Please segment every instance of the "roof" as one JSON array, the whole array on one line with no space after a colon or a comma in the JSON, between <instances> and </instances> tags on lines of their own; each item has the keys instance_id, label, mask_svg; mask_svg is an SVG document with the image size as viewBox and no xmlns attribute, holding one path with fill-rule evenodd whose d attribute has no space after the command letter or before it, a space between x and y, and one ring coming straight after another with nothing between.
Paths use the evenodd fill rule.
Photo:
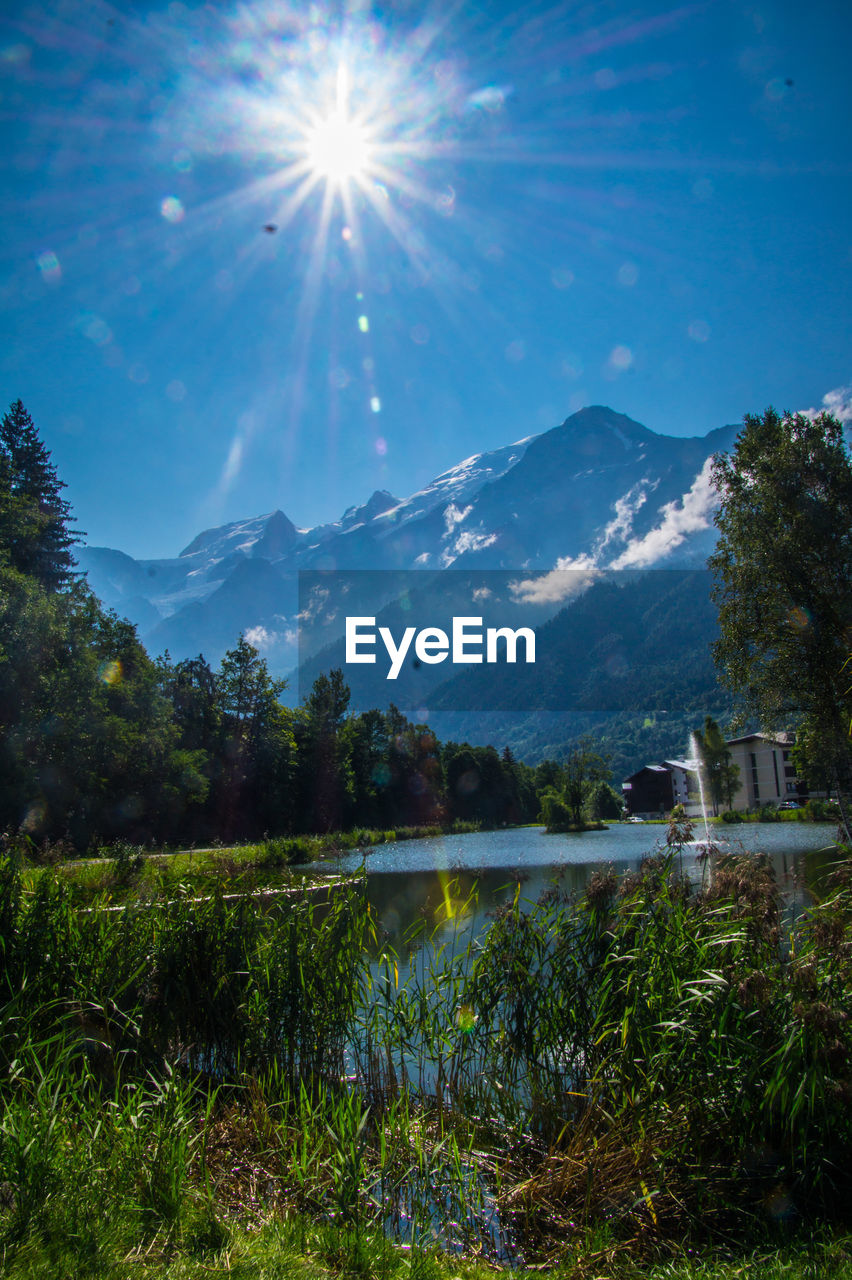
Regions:
<instances>
[{"instance_id":1,"label":"roof","mask_svg":"<svg viewBox=\"0 0 852 1280\"><path fill-rule=\"evenodd\" d=\"M762 741L776 745L787 746L792 746L795 742L795 734L787 732L779 732L776 734L752 733L738 737L725 740L728 747L752 741Z\"/></svg>"},{"instance_id":2,"label":"roof","mask_svg":"<svg viewBox=\"0 0 852 1280\"><path fill-rule=\"evenodd\" d=\"M665 765L646 765L631 775L625 781L629 782L638 777L642 774L647 772L662 773L662 774L669 773L672 771Z\"/></svg>"}]
</instances>

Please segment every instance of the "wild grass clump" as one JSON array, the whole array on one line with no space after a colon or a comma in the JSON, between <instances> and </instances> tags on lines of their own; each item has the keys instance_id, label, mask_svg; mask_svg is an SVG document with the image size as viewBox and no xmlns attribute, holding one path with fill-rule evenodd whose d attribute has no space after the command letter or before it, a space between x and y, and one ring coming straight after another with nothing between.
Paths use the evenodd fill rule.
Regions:
<instances>
[{"instance_id":1,"label":"wild grass clump","mask_svg":"<svg viewBox=\"0 0 852 1280\"><path fill-rule=\"evenodd\" d=\"M173 887L168 900L80 911L61 877L48 870L25 883L14 851L0 862L0 1266L16 1274L125 1275L155 1264L166 1274L214 1269L250 1226L261 1234L289 1222L285 1274L298 1273L296 1257L365 1277L435 1269L433 1248L516 1263L559 1257L584 1276L584 1254L606 1266L661 1257L677 1241L739 1240L751 1246L804 1223L844 1221L852 1189L852 873L842 864L821 901L786 934L770 864L761 858L712 857L696 885L681 875L680 852L691 832L682 820L670 828L668 849L627 876L598 872L578 901L554 888L536 902L524 901L520 886L477 937L467 931L476 903L445 882L445 920L432 938L412 937L397 953L379 943L361 885L346 882L322 895L198 897Z\"/></svg>"},{"instance_id":2,"label":"wild grass clump","mask_svg":"<svg viewBox=\"0 0 852 1280\"><path fill-rule=\"evenodd\" d=\"M544 1235L598 1219L621 1224L622 1232L656 1236L732 1229L746 1235L767 1222L846 1214L850 1189L852 1042L849 1013L852 990L852 896L847 873L829 898L796 928L787 952L781 935L777 892L767 862L760 859L721 859L706 887L697 894L675 876L672 855L648 863L610 898L603 894L585 909L610 914L601 935L603 954L582 982L590 1015L580 1040L574 1040L575 1090L584 1095L577 1117L565 1107L566 1126L550 1143L546 1160L507 1194L504 1203Z\"/></svg>"},{"instance_id":3,"label":"wild grass clump","mask_svg":"<svg viewBox=\"0 0 852 1280\"><path fill-rule=\"evenodd\" d=\"M309 837L282 837L268 838L259 844L251 857L252 865L260 869L280 869L295 864L310 862L316 855L316 841Z\"/></svg>"},{"instance_id":4,"label":"wild grass clump","mask_svg":"<svg viewBox=\"0 0 852 1280\"><path fill-rule=\"evenodd\" d=\"M846 879L784 939L777 891L766 859L718 858L697 889L678 874L679 849L691 833L676 829L670 850L619 881L613 874L595 876L579 904L554 891L534 905L516 897L497 914L487 933L463 950L446 941L415 953L402 977L400 957L385 956L377 966L358 1070L377 1098L407 1088L478 1127L475 1146L491 1150L502 1223L522 1246L548 1248L566 1235L604 1222L625 1237L664 1238L686 1231L734 1230L749 1233L768 1221L846 1212L852 1146L852 1027L852 892Z\"/></svg>"},{"instance_id":5,"label":"wild grass clump","mask_svg":"<svg viewBox=\"0 0 852 1280\"><path fill-rule=\"evenodd\" d=\"M725 810L720 815L720 820L726 824L764 822L839 822L840 812L837 802L812 798L796 809L783 809L772 803L768 803L752 811L741 811Z\"/></svg>"}]
</instances>

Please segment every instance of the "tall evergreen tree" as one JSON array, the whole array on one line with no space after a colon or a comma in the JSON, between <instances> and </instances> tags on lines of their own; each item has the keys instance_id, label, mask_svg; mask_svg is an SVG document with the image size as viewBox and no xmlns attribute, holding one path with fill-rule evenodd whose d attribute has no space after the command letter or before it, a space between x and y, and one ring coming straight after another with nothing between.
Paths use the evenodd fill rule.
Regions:
<instances>
[{"instance_id":1,"label":"tall evergreen tree","mask_svg":"<svg viewBox=\"0 0 852 1280\"><path fill-rule=\"evenodd\" d=\"M69 504L61 495L65 485L58 477L49 452L44 445L23 402L19 399L12 404L0 423L0 453L2 460L0 488L13 504L13 527L2 530L8 539L7 552L12 567L37 579L50 590L60 589L70 581L75 561L70 550L80 537L69 528L74 523ZM9 509L9 504L2 524L8 523Z\"/></svg>"},{"instance_id":2,"label":"tall evergreen tree","mask_svg":"<svg viewBox=\"0 0 852 1280\"><path fill-rule=\"evenodd\" d=\"M271 678L265 661L241 634L236 647L226 653L215 681L225 736L221 823L223 832L229 835L255 833L258 816L267 806L272 773L286 771L280 755L288 756L289 747L283 745L290 733L289 723L278 703L279 696L286 687L286 681Z\"/></svg>"},{"instance_id":3,"label":"tall evergreen tree","mask_svg":"<svg viewBox=\"0 0 852 1280\"><path fill-rule=\"evenodd\" d=\"M731 754L718 724L709 714L705 719L704 731L696 730L694 734L700 757L700 762L709 785L714 817L718 814L720 806L726 801L729 809L733 806L733 796L739 785L740 768L731 761Z\"/></svg>"},{"instance_id":4,"label":"tall evergreen tree","mask_svg":"<svg viewBox=\"0 0 852 1280\"><path fill-rule=\"evenodd\" d=\"M300 713L299 732L299 811L310 830L326 831L339 829L344 815L350 808L355 782L346 748L351 745L341 735L350 698L350 691L343 679L342 670L338 668L317 677Z\"/></svg>"}]
</instances>

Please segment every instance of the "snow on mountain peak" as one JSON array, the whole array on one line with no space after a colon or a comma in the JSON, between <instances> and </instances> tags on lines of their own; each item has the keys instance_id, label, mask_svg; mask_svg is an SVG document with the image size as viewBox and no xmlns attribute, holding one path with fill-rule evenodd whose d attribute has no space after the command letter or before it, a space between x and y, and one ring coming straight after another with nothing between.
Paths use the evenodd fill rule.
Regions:
<instances>
[{"instance_id":1,"label":"snow on mountain peak","mask_svg":"<svg viewBox=\"0 0 852 1280\"><path fill-rule=\"evenodd\" d=\"M713 494L708 457L733 443L737 428L720 428L707 437L664 437L601 405L572 414L559 426L491 452L471 455L431 480L423 489L401 500L379 489L363 504L350 506L337 521L305 530L297 529L281 510L202 531L175 560L135 561L109 549L82 548L78 558L104 601L139 622L146 643L181 657L200 652L215 662L241 631L256 638L279 671L294 661L290 621L297 607L295 581L300 570L418 569L580 569L587 573L602 568L637 567L679 559L701 560L712 545Z\"/></svg>"},{"instance_id":2,"label":"snow on mountain peak","mask_svg":"<svg viewBox=\"0 0 852 1280\"><path fill-rule=\"evenodd\" d=\"M436 507L446 504L460 510L464 509L466 498L479 491L483 485L504 475L521 460L529 444L538 437L528 436L504 448L489 452L472 455L436 477L423 489L384 512L380 518L396 527L423 516Z\"/></svg>"},{"instance_id":3,"label":"snow on mountain peak","mask_svg":"<svg viewBox=\"0 0 852 1280\"><path fill-rule=\"evenodd\" d=\"M179 558L190 557L204 552L205 559L219 559L239 551L245 556L260 555L270 558L284 553L298 537L299 532L282 511L277 511L203 531L180 552Z\"/></svg>"}]
</instances>

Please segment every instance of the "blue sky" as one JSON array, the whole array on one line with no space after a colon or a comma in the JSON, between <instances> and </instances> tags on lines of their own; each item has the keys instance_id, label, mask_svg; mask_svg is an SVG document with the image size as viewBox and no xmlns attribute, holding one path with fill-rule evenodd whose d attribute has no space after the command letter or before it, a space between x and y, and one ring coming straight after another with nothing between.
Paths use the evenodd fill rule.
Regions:
<instances>
[{"instance_id":1,"label":"blue sky","mask_svg":"<svg viewBox=\"0 0 852 1280\"><path fill-rule=\"evenodd\" d=\"M49 446L88 541L140 556L173 556L202 528L281 507L300 526L332 519L382 487L403 497L461 458L552 427L583 405L604 402L662 433L697 435L766 407L809 408L852 380L848 307L852 293L850 12L848 4L714 0L707 4L535 3L290 5L262 0L210 4L7 3L0 24L2 196L0 206L0 393L5 404L21 396ZM340 124L346 160L322 150L329 120Z\"/></svg>"}]
</instances>

